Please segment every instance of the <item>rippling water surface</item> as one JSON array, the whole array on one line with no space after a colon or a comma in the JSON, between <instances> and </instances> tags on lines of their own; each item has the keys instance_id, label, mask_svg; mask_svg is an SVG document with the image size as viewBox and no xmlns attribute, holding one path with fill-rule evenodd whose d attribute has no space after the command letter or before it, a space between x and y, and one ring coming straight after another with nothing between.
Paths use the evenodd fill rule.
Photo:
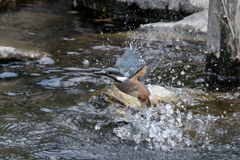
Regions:
<instances>
[{"instance_id":1,"label":"rippling water surface","mask_svg":"<svg viewBox=\"0 0 240 160\"><path fill-rule=\"evenodd\" d=\"M232 91L212 93L218 98L210 102L194 103L188 107L180 105L175 107L171 104L159 104L155 108L143 109L134 115L131 111L124 116L116 115L111 112L111 108L97 107L87 102L93 93L112 83L109 79L92 76L91 72L114 65L115 55L121 55L128 49L130 44L134 43L143 44L145 52L149 54L156 52L161 45L166 45L167 53L162 54L157 68L148 79L147 84L179 87L196 88L206 90L207 86L204 73L205 59L203 46L197 45L137 39L132 39L125 33L110 34L101 32L101 28L79 13L72 12L72 3L59 0L51 2L43 1L23 2L19 4L17 8L4 9L0 15L0 37L0 45L25 49L45 51L52 55L51 59L47 59L42 64L25 65L21 63L15 63L8 65L1 64L0 72L0 98L0 159L7 159L240 159L240 140L239 131L240 121L239 88L235 87Z\"/></svg>"}]
</instances>

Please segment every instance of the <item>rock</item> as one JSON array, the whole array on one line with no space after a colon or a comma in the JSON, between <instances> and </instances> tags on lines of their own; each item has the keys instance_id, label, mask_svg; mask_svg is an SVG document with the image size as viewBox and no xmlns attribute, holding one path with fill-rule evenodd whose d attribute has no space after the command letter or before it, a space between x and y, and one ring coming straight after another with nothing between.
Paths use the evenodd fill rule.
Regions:
<instances>
[{"instance_id":1,"label":"rock","mask_svg":"<svg viewBox=\"0 0 240 160\"><path fill-rule=\"evenodd\" d=\"M196 42L205 42L207 34L208 13L208 12L209 11L205 10L194 14L187 17L182 20L175 22L162 22L154 23L143 25L136 30L131 32L128 32L128 36L139 37L143 37L151 39L160 39L164 40L168 39L181 40Z\"/></svg>"},{"instance_id":2,"label":"rock","mask_svg":"<svg viewBox=\"0 0 240 160\"><path fill-rule=\"evenodd\" d=\"M201 11L208 8L208 6L209 0L150 0L152 1L146 0L116 0L122 2L127 2L129 6L130 5L134 3L138 5L141 9L150 9L171 10L184 12L191 13L195 13L199 11Z\"/></svg>"},{"instance_id":3,"label":"rock","mask_svg":"<svg viewBox=\"0 0 240 160\"><path fill-rule=\"evenodd\" d=\"M217 98L209 93L202 90L186 88L179 88L165 87L153 85L146 85L149 90L151 94L150 99L153 107L169 104L175 107L179 108L182 106L190 106L199 105L200 103L213 101ZM141 109L141 105L140 101L136 98L126 94L117 89L115 86L111 86L96 92L90 99L89 102L95 106L102 107L108 107L108 109L112 112L116 114L122 114L126 112L128 109L133 110L137 111L137 110Z\"/></svg>"},{"instance_id":4,"label":"rock","mask_svg":"<svg viewBox=\"0 0 240 160\"><path fill-rule=\"evenodd\" d=\"M204 10L208 8L209 0L154 0L150 0L152 1L146 0L101 0L103 1L91 0L86 1L84 0L79 0L77 4L73 6L75 7L74 8L82 12L82 11L86 11L89 16L89 11L94 11L91 16L107 18L105 17L114 18L108 16L117 15L124 15L153 18L160 17L162 18L165 17L160 15L168 15L167 17L172 17L168 14L174 14L171 19L175 19L173 17L177 17L178 14L187 15L195 13Z\"/></svg>"},{"instance_id":5,"label":"rock","mask_svg":"<svg viewBox=\"0 0 240 160\"><path fill-rule=\"evenodd\" d=\"M28 50L18 49L12 47L0 46L0 60L1 62L18 61L26 62L29 61L36 60L40 59L44 57L50 57L52 56L48 53L40 51L32 51Z\"/></svg>"},{"instance_id":6,"label":"rock","mask_svg":"<svg viewBox=\"0 0 240 160\"><path fill-rule=\"evenodd\" d=\"M86 15L92 17L96 17L92 20L96 23L97 22L105 23L102 26L103 32L113 32L120 31L135 30L138 26L137 33L142 37L146 36L151 39L158 38L156 39L163 38L162 39L166 38L180 40L194 41L201 42L205 42L206 36L207 27L208 11L207 12L209 0L203 0L199 1L195 0L128 0L95 1L97 0L86 1L80 0L81 3L78 4L78 10L85 10ZM138 27L142 24L147 24L140 27ZM175 21L173 22L166 22L166 21ZM88 15L92 13L94 15ZM130 38L131 36L134 34L130 34ZM159 22L158 21L165 21L163 22ZM152 23L154 22L158 22L158 23Z\"/></svg>"}]
</instances>

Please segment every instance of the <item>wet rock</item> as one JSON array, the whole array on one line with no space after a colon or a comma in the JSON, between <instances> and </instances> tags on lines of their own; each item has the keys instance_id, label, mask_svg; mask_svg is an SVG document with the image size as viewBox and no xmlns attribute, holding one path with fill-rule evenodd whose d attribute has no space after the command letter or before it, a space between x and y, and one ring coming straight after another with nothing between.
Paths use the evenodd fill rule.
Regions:
<instances>
[{"instance_id":1,"label":"wet rock","mask_svg":"<svg viewBox=\"0 0 240 160\"><path fill-rule=\"evenodd\" d=\"M43 60L42 58L45 57L50 57L52 56L48 53L40 51L34 51L19 49L11 47L1 46L0 47L0 62L18 61L26 62L29 61L42 59L41 60L42 63L46 63L46 59ZM49 63L49 60L48 61Z\"/></svg>"},{"instance_id":2,"label":"wet rock","mask_svg":"<svg viewBox=\"0 0 240 160\"><path fill-rule=\"evenodd\" d=\"M200 24L200 26L207 24L207 11L201 12L208 9L209 0L198 1L196 0L155 0L151 1L147 0L128 0L130 1L122 0L104 0L98 1L94 0L86 1L79 0L78 6L74 8L87 15L85 16L91 18L94 24L99 24L103 32L109 32L113 33L121 31L125 31L134 30L142 24L153 23L161 21L169 21L177 21L179 22L165 23L155 23L159 25L144 25L142 28L151 32L156 30L160 28L159 33L154 31L153 36L156 32L157 36L164 37L167 33L167 37L171 36L176 37L187 39L196 39L196 41L205 41L205 28L198 30L195 24ZM194 13L198 13L199 11L200 13L195 15ZM153 27L153 31L149 29ZM185 19L181 21L184 17ZM187 35L184 37L185 33ZM166 33L166 29L168 29Z\"/></svg>"},{"instance_id":3,"label":"wet rock","mask_svg":"<svg viewBox=\"0 0 240 160\"><path fill-rule=\"evenodd\" d=\"M171 0L150 0L152 1L146 0L116 0L122 2L127 2L129 6L130 5L134 3L138 5L141 9L158 9L171 10L185 12L189 13L193 13L204 10L204 9L208 8L208 6L209 0Z\"/></svg>"},{"instance_id":4,"label":"wet rock","mask_svg":"<svg viewBox=\"0 0 240 160\"><path fill-rule=\"evenodd\" d=\"M195 0L150 0L152 1L146 0L89 0L87 1L81 0L77 1L74 1L73 6L75 9L81 12L85 12L87 16L99 18L99 17L104 18L111 18L115 17L119 15L123 16L135 16L139 17L152 18L172 20L182 18L187 15L201 11L208 8L208 4L209 0L203 0L199 1Z\"/></svg>"},{"instance_id":5,"label":"wet rock","mask_svg":"<svg viewBox=\"0 0 240 160\"><path fill-rule=\"evenodd\" d=\"M165 87L153 85L148 85L147 87L149 90L151 94L150 99L153 107L169 104L175 107L180 108L183 106L185 107L190 106L200 105L201 103L213 101L217 98L209 93L202 90L186 88L179 88ZM133 110L137 111L137 110L141 109L141 105L140 101L136 98L129 95L125 94L119 90L114 86L111 86L96 92L91 98L89 101L92 104L99 107L108 107L113 113L120 114L127 111L128 110Z\"/></svg>"},{"instance_id":6,"label":"wet rock","mask_svg":"<svg viewBox=\"0 0 240 160\"><path fill-rule=\"evenodd\" d=\"M196 13L187 17L182 20L175 22L162 22L154 23L143 25L133 32L128 32L129 37L130 36L137 37L143 37L151 39L160 39L165 40L167 39L182 40L194 42L205 42L207 33L208 12L207 10Z\"/></svg>"}]
</instances>

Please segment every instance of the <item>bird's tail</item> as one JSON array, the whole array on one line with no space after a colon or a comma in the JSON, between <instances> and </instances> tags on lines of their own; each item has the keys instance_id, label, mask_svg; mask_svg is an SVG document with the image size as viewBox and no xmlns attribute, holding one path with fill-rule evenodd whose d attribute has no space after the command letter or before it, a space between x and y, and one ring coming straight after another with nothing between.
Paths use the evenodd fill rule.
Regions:
<instances>
[{"instance_id":1,"label":"bird's tail","mask_svg":"<svg viewBox=\"0 0 240 160\"><path fill-rule=\"evenodd\" d=\"M148 97L148 101L146 105L147 107L151 107L151 102L149 98Z\"/></svg>"}]
</instances>

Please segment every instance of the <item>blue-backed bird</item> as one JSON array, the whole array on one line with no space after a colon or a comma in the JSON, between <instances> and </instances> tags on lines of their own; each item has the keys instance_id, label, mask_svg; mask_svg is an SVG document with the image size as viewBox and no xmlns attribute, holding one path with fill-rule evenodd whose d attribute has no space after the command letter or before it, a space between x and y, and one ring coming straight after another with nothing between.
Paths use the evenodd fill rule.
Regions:
<instances>
[{"instance_id":1,"label":"blue-backed bird","mask_svg":"<svg viewBox=\"0 0 240 160\"><path fill-rule=\"evenodd\" d=\"M111 67L107 68L106 69L99 72L92 73L95 75L100 75L108 77L114 80L114 85L122 92L135 97L141 102L141 106L143 107L145 106L150 107L151 105L150 98L149 100L150 93L149 91L144 84L139 81L139 79L144 77L144 76L148 70L148 66L154 62L154 58L150 60L146 63L144 59L139 52L138 49L129 49L129 50L125 52L122 56L117 58L115 66L115 68Z\"/></svg>"}]
</instances>

